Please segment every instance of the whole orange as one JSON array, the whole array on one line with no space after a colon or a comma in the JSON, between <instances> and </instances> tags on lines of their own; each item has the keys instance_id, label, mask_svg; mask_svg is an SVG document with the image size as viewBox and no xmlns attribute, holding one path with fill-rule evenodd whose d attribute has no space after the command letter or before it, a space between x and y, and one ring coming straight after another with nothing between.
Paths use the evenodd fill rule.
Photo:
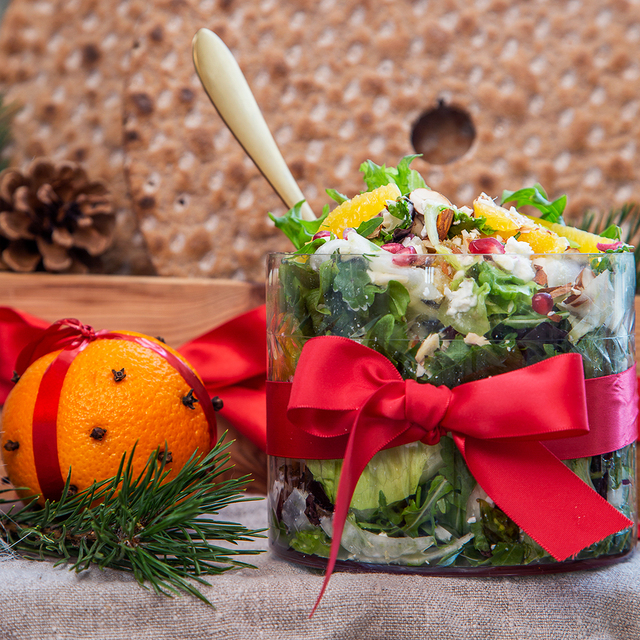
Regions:
<instances>
[{"instance_id":1,"label":"whole orange","mask_svg":"<svg viewBox=\"0 0 640 640\"><path fill-rule=\"evenodd\" d=\"M193 395L193 390L179 371L156 350L127 339L98 339L92 341L74 357L64 378L59 396L56 425L58 462L63 481L71 470L70 483L75 490L85 489L96 480L100 481L115 475L125 452L130 453L136 445L133 467L136 477L142 470L150 455L158 448L167 454L168 479L174 476L196 450L203 455L207 453L215 436L215 422L211 426L201 404ZM21 497L42 493L34 454L33 431L34 408L43 376L61 350L41 356L27 368L7 398L2 414L0 441L1 451L8 476L14 487L28 487L20 492ZM155 339L122 330L121 335L136 336L159 346L194 371L179 353Z\"/></svg>"}]
</instances>

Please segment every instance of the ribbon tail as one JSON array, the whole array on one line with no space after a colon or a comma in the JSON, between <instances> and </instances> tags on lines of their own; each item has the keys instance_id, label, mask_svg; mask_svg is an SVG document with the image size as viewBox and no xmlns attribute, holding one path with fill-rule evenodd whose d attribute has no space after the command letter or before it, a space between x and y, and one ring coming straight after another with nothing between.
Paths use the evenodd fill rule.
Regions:
<instances>
[{"instance_id":1,"label":"ribbon tail","mask_svg":"<svg viewBox=\"0 0 640 640\"><path fill-rule=\"evenodd\" d=\"M359 410L347 443L342 469L340 475L332 523L332 539L329 558L323 583L315 604L310 615L312 617L323 596L336 563L344 528L352 498L360 476L371 459L390 442L403 432L406 428L402 422L398 423L395 433L390 434L389 423L383 419L379 421L371 419L361 420L362 415L371 401L375 401L377 394L373 395L366 404Z\"/></svg>"},{"instance_id":2,"label":"ribbon tail","mask_svg":"<svg viewBox=\"0 0 640 640\"><path fill-rule=\"evenodd\" d=\"M472 474L484 490L504 513L557 560L562 561L610 535L633 526L633 522L622 514L578 477L540 443L533 441L524 442L476 439L470 437L454 436L455 442L462 453Z\"/></svg>"},{"instance_id":3,"label":"ribbon tail","mask_svg":"<svg viewBox=\"0 0 640 640\"><path fill-rule=\"evenodd\" d=\"M356 421L350 435L344 457L342 469L340 474L332 523L332 538L329 558L322 587L309 617L312 617L320 603L328 584L335 565L341 544L341 540L351 501L358 481L364 469L376 452L372 451L365 454L361 451L357 461L354 452L359 448L360 442L363 438L359 436L358 421ZM372 438L364 444L374 442ZM370 444L369 448L374 449Z\"/></svg>"}]
</instances>

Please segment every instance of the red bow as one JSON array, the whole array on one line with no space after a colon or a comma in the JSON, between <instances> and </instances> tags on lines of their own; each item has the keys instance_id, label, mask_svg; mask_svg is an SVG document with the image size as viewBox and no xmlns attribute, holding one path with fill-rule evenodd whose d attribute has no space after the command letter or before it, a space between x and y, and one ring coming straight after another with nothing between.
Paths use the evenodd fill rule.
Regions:
<instances>
[{"instance_id":1,"label":"red bow","mask_svg":"<svg viewBox=\"0 0 640 640\"><path fill-rule=\"evenodd\" d=\"M563 560L607 536L634 524L583 482L538 441L583 435L589 432L581 355L573 354L560 355L522 369L461 385L452 389L403 380L391 362L377 352L345 338L323 337L308 341L302 351L291 390L287 416L292 423L313 436L342 442L347 438L333 521L333 537L327 572L318 603L335 564L351 499L360 475L373 456L382 449L420 440L430 444L437 442L442 433L450 431L473 476L497 505L556 559Z\"/></svg>"}]
</instances>

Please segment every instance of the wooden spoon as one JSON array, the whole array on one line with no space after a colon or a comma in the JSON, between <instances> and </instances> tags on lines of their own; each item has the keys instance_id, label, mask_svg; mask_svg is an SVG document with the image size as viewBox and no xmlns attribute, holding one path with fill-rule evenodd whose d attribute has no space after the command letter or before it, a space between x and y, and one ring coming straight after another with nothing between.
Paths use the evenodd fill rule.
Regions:
<instances>
[{"instance_id":1,"label":"wooden spoon","mask_svg":"<svg viewBox=\"0 0 640 640\"><path fill-rule=\"evenodd\" d=\"M192 50L195 69L210 100L229 129L286 206L290 208L305 199L280 152L243 74L231 51L217 35L208 29L201 28L194 37L192 43ZM315 220L315 215L306 201L301 206L301 218L308 220Z\"/></svg>"}]
</instances>

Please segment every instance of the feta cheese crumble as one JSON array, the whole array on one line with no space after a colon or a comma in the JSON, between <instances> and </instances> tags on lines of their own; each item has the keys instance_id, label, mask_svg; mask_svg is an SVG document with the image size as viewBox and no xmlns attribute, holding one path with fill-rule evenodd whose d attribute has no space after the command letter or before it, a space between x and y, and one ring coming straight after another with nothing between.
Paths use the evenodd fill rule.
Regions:
<instances>
[{"instance_id":1,"label":"feta cheese crumble","mask_svg":"<svg viewBox=\"0 0 640 640\"><path fill-rule=\"evenodd\" d=\"M465 278L454 292L445 285L444 294L448 302L448 306L446 314L452 316L466 312L476 306L477 302L477 296L473 293L474 281L470 278Z\"/></svg>"},{"instance_id":2,"label":"feta cheese crumble","mask_svg":"<svg viewBox=\"0 0 640 640\"><path fill-rule=\"evenodd\" d=\"M535 270L529 257L535 253L528 242L519 241L510 236L505 245L506 254L496 254L492 256L495 263L503 269L510 272L516 277L524 281L532 280L535 276Z\"/></svg>"}]
</instances>

